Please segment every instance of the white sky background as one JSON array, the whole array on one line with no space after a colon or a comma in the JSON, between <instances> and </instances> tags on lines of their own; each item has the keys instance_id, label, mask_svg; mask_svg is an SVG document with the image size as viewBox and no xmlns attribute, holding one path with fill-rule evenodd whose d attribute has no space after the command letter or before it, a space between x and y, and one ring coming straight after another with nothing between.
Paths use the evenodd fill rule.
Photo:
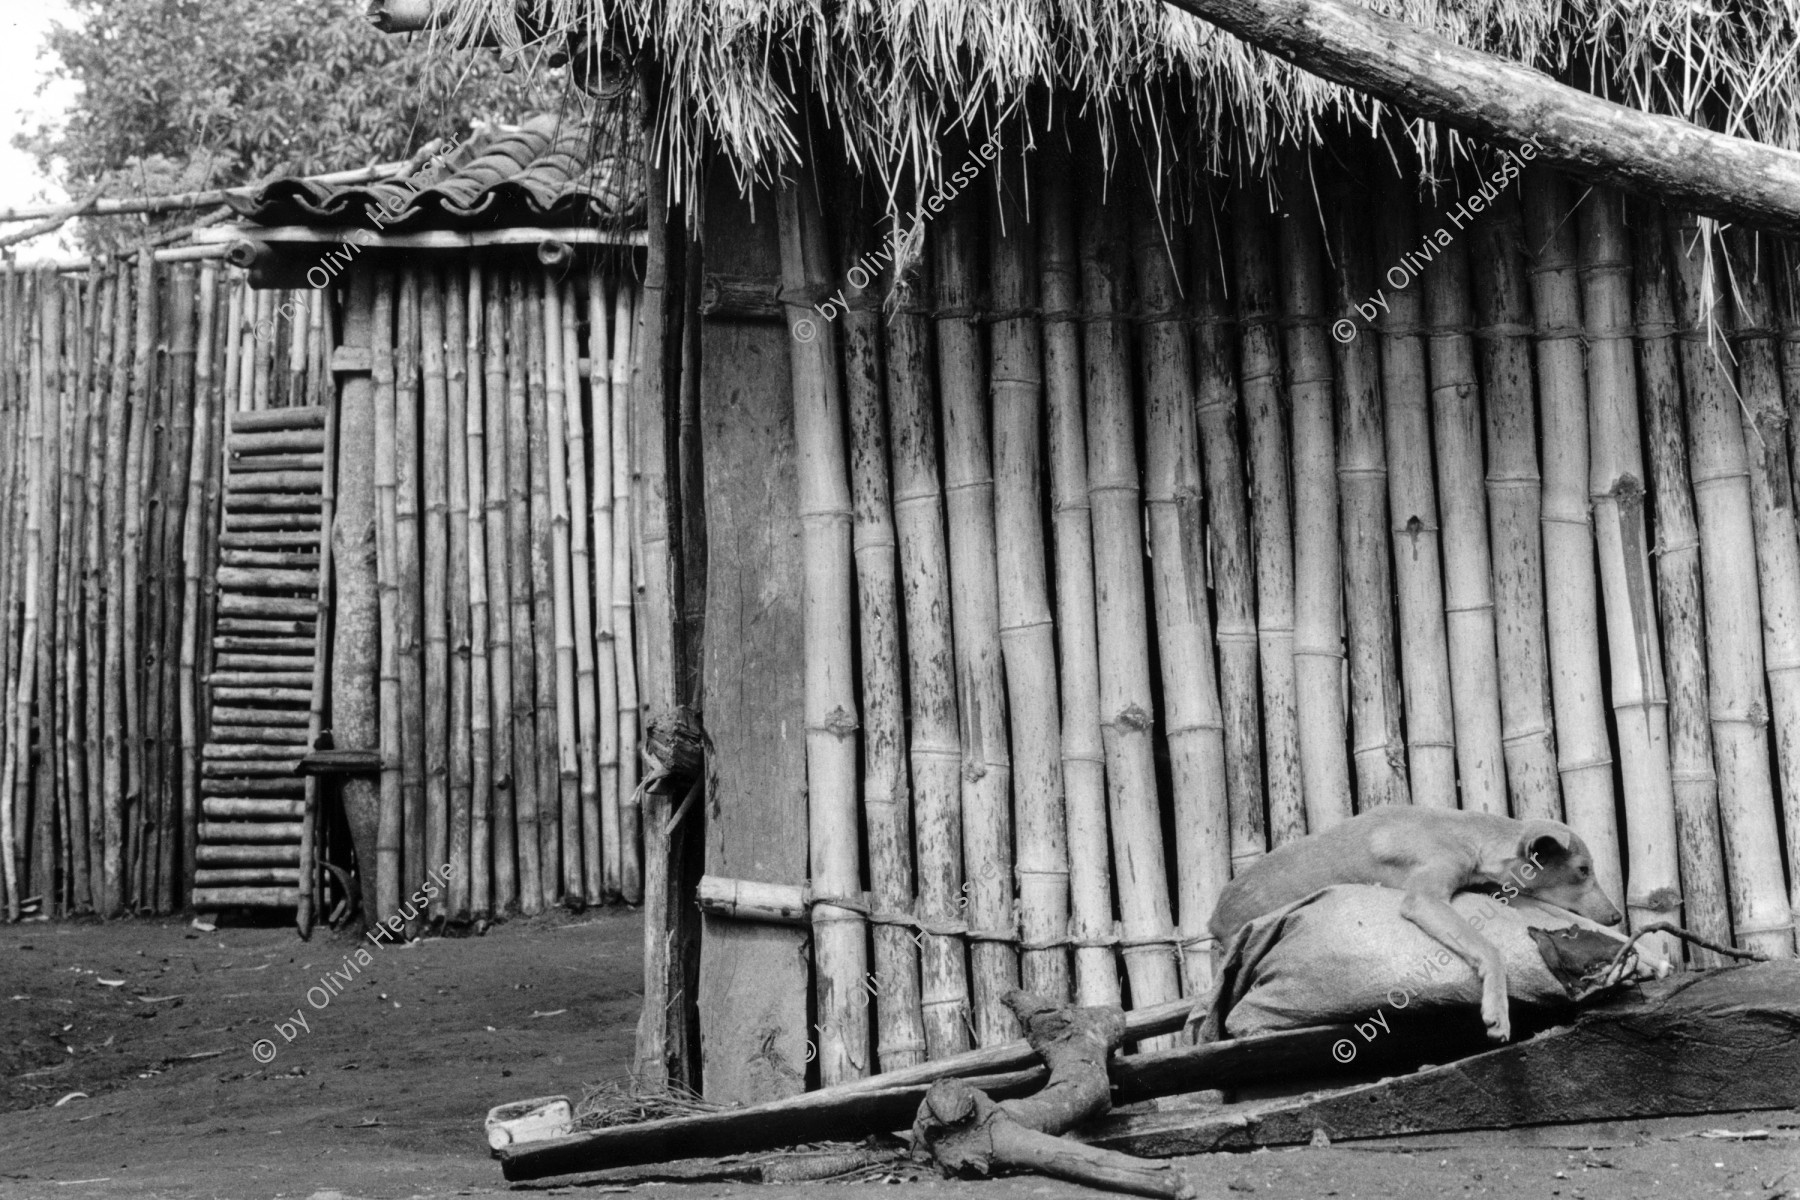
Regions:
<instances>
[{"instance_id":1,"label":"white sky background","mask_svg":"<svg viewBox=\"0 0 1800 1200\"><path fill-rule=\"evenodd\" d=\"M0 139L0 208L68 200L62 189L38 172L33 158L11 146L12 134L28 130L65 110L74 95L74 87L64 81L40 96L37 91L48 72L48 61L38 58L52 21L74 22L65 0L0 0L0 132L6 135ZM70 255L73 248L59 235L47 235L12 248L21 261ZM0 232L15 231L23 225L0 226Z\"/></svg>"}]
</instances>

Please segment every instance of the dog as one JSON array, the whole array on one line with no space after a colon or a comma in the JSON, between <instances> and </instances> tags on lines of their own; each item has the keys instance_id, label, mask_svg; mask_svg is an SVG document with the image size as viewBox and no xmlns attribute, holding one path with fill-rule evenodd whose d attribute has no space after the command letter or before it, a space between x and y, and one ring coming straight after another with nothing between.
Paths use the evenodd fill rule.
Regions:
<instances>
[{"instance_id":1,"label":"dog","mask_svg":"<svg viewBox=\"0 0 1800 1200\"><path fill-rule=\"evenodd\" d=\"M1504 902L1522 894L1575 913L1603 925L1617 925L1623 918L1595 880L1591 855L1579 836L1564 823L1546 820L1522 820L1484 813L1390 805L1375 809L1273 850L1240 873L1222 890L1209 927L1221 947L1249 922L1330 886L1344 884L1380 885L1405 891L1401 914L1470 965L1482 983L1481 1014L1490 1038L1503 1043L1511 1037L1504 962L1498 950L1448 904L1458 891L1494 889Z\"/></svg>"}]
</instances>

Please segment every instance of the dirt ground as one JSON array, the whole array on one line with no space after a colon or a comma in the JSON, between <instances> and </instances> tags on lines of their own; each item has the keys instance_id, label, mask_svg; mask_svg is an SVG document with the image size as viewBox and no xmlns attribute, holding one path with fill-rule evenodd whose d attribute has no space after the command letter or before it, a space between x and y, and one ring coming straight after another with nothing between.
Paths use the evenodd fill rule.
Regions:
<instances>
[{"instance_id":1,"label":"dirt ground","mask_svg":"<svg viewBox=\"0 0 1800 1200\"><path fill-rule=\"evenodd\" d=\"M345 965L360 939L323 930L304 943L289 929L228 926L204 933L177 921L17 925L0 930L0 1196L7 1200L176 1198L345 1200L499 1194L508 1190L482 1139L481 1119L492 1105L625 1078L638 1002L639 925L631 913L547 916L500 925L484 935L373 948L359 972ZM1535 1197L1587 1200L1711 1197L1800 1198L1800 1112L1768 1113L1410 1139L1196 1158L1186 1165L1200 1197L1318 1198ZM666 1200L753 1194L757 1200L848 1200L876 1184L765 1186L691 1184L554 1188L575 1196L638 1190ZM1036 1178L947 1183L920 1176L891 1190L921 1198L1004 1200L1080 1194L1082 1189Z\"/></svg>"}]
</instances>

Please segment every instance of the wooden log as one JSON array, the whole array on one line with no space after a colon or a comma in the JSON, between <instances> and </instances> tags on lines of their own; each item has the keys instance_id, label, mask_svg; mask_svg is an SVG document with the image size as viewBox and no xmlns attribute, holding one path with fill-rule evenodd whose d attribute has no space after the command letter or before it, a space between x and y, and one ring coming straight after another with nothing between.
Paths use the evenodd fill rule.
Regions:
<instances>
[{"instance_id":1,"label":"wooden log","mask_svg":"<svg viewBox=\"0 0 1800 1200\"><path fill-rule=\"evenodd\" d=\"M827 322L813 340L792 339L790 353L799 522L802 536L802 614L810 875L827 897L847 896L859 889L857 775L858 726L851 633L853 618L852 511L843 428L845 413L836 325ZM870 1073L872 1061L868 1021L866 924L860 912L821 902L812 909L819 1074L825 1086ZM795 183L778 191L776 203L784 293L799 296L826 288L834 273L813 180L804 172ZM1006 763L990 759L1002 809L1005 805ZM977 909L979 891L970 907L976 921L989 914L1010 917L1010 904ZM787 306L790 320L802 319L808 310L799 301ZM987 547L992 548L992 509L988 508ZM978 957L976 970L979 999L983 964ZM998 652L997 613L994 622L992 650ZM990 557L987 600L993 600ZM978 1030L986 1033L977 1006ZM946 405L953 403L947 381Z\"/></svg>"},{"instance_id":2,"label":"wooden log","mask_svg":"<svg viewBox=\"0 0 1800 1200\"><path fill-rule=\"evenodd\" d=\"M235 844L230 845L200 845L197 850L199 863L207 865L258 865L265 864L287 866L297 865L299 854L298 847L291 845ZM293 899L297 903L297 894Z\"/></svg>"},{"instance_id":3,"label":"wooden log","mask_svg":"<svg viewBox=\"0 0 1800 1200\"><path fill-rule=\"evenodd\" d=\"M1204 995L1212 985L1211 956L1213 940L1206 924L1232 871L1224 735L1208 599L1201 463L1194 407L1196 388L1187 317L1175 266L1187 260L1185 240L1173 225L1166 232L1150 190L1161 191L1154 185L1140 190L1132 210L1137 299L1143 313L1141 365L1146 400L1144 506L1173 800L1179 955L1187 994Z\"/></svg>"},{"instance_id":4,"label":"wooden log","mask_svg":"<svg viewBox=\"0 0 1800 1200\"><path fill-rule=\"evenodd\" d=\"M449 595L450 589L448 417L444 307L441 273L433 269L419 273L419 322L422 414L421 418L423 558L422 568L423 694L421 699L423 738L422 855L409 872L409 880L437 870L449 860L450 812L450 688Z\"/></svg>"},{"instance_id":5,"label":"wooden log","mask_svg":"<svg viewBox=\"0 0 1800 1200\"><path fill-rule=\"evenodd\" d=\"M227 617L221 616L214 626L224 636L249 636L296 639L302 641L312 640L317 634L314 620L280 619L267 619L248 617Z\"/></svg>"},{"instance_id":6,"label":"wooden log","mask_svg":"<svg viewBox=\"0 0 1800 1200\"><path fill-rule=\"evenodd\" d=\"M310 472L323 469L323 457L321 453L282 455L263 455L248 457L239 457L234 451L232 459L232 469L235 474L244 475L277 472ZM244 480L245 487L254 487L256 480Z\"/></svg>"},{"instance_id":7,"label":"wooden log","mask_svg":"<svg viewBox=\"0 0 1800 1200\"><path fill-rule=\"evenodd\" d=\"M1118 206L1104 204L1098 154L1089 145L1077 156L1096 165L1083 171L1079 243L1081 256L1091 518L1093 527L1100 665L1101 710L1124 957L1134 1005L1141 1007L1173 999L1181 988L1171 944L1175 941L1155 780L1140 505L1127 334L1118 321L1129 308L1129 273L1125 228Z\"/></svg>"},{"instance_id":8,"label":"wooden log","mask_svg":"<svg viewBox=\"0 0 1800 1200\"><path fill-rule=\"evenodd\" d=\"M97 268L91 266L86 280L73 283L69 321L73 338L65 384L73 377L73 393L66 392L71 434L66 456L68 476L63 510L66 533L59 606L59 649L62 691L59 703L65 785L64 894L65 912L92 912L94 883L89 867L90 823L83 668L81 650L85 637L82 594L86 567L89 428L92 423L92 387L99 313Z\"/></svg>"},{"instance_id":9,"label":"wooden log","mask_svg":"<svg viewBox=\"0 0 1800 1200\"><path fill-rule=\"evenodd\" d=\"M208 743L218 745L249 742L280 742L303 748L312 741L304 727L282 727L274 726L211 724L207 731Z\"/></svg>"},{"instance_id":10,"label":"wooden log","mask_svg":"<svg viewBox=\"0 0 1800 1200\"><path fill-rule=\"evenodd\" d=\"M905 694L901 648L895 526L890 501L889 443L881 345L883 321L880 308L885 282L865 274L847 281L849 306L843 317L844 380L848 414L849 460L864 736L861 804L874 903L889 911L912 906L915 893L911 805L906 766ZM926 1057L919 977L918 948L907 928L876 924L872 930L877 1067L882 1073L914 1065ZM862 264L873 226L867 208L853 206L844 236L843 262Z\"/></svg>"},{"instance_id":11,"label":"wooden log","mask_svg":"<svg viewBox=\"0 0 1800 1200\"><path fill-rule=\"evenodd\" d=\"M563 890L561 837L562 785L559 768L552 554L553 529L549 504L547 404L544 348L542 276L523 272L514 278L518 286L514 311L520 322L509 329L524 376L526 403L529 541L528 545L533 663L532 716L535 736L541 900L546 907L560 903ZM568 799L574 804L574 787Z\"/></svg>"},{"instance_id":12,"label":"wooden log","mask_svg":"<svg viewBox=\"0 0 1800 1200\"><path fill-rule=\"evenodd\" d=\"M316 552L297 553L282 551L250 550L233 550L222 553L221 558L222 565L234 567L269 567L298 569L315 572L321 560ZM204 490L204 476L201 482L203 496Z\"/></svg>"},{"instance_id":13,"label":"wooden log","mask_svg":"<svg viewBox=\"0 0 1800 1200\"><path fill-rule=\"evenodd\" d=\"M508 493L507 382L505 352L505 272L483 269L486 494L485 503L490 632L487 658L490 669L492 804L493 909L497 913L511 910L520 900L517 840L517 779L512 714L513 693L510 553L508 549Z\"/></svg>"},{"instance_id":14,"label":"wooden log","mask_svg":"<svg viewBox=\"0 0 1800 1200\"><path fill-rule=\"evenodd\" d=\"M296 619L314 616L315 610L311 600L286 597L278 597L241 593L223 593L219 599L219 612L224 615L263 618L287 617ZM310 578L305 583L296 585L296 590L311 590L317 581Z\"/></svg>"},{"instance_id":15,"label":"wooden log","mask_svg":"<svg viewBox=\"0 0 1800 1200\"><path fill-rule=\"evenodd\" d=\"M263 726L290 726L303 730L305 723L305 714L294 712L284 708L241 708L224 705L216 705L212 712L213 719L223 724L231 724Z\"/></svg>"},{"instance_id":16,"label":"wooden log","mask_svg":"<svg viewBox=\"0 0 1800 1200\"><path fill-rule=\"evenodd\" d=\"M477 776L472 718L472 678L476 668L485 674L485 663L474 660L471 602L471 517L479 521L479 504L471 504L469 439L467 433L470 380L478 378L478 361L471 363L467 301L467 265L446 269L433 284L440 289L444 313L445 403L442 430L447 458L446 491L447 576L444 581L447 608L448 738L447 823L444 854L433 862L448 863L445 910L449 921L465 921L471 913L471 810L477 794L486 797L485 749L482 774Z\"/></svg>"},{"instance_id":17,"label":"wooden log","mask_svg":"<svg viewBox=\"0 0 1800 1200\"><path fill-rule=\"evenodd\" d=\"M1683 388L1698 419L1693 435L1709 440L1707 459L1715 471L1723 460L1738 459L1737 473L1711 477L1698 489L1708 496L1709 522L1727 522L1715 531L1725 546L1736 545L1753 559L1754 543L1734 398L1707 396L1725 381L1706 355L1689 352L1691 374L1684 374L1674 339L1677 325L1662 210L1639 200L1630 211L1634 254L1634 304L1643 406L1656 511L1658 604L1669 695L1670 754L1686 927L1716 942L1730 941L1730 914L1726 898L1718 805L1720 781L1714 770L1706 637L1710 623L1703 609L1701 546L1683 417ZM1739 655L1745 631L1729 627L1748 599L1751 610L1760 607L1753 591L1746 596L1710 595L1727 627L1713 631L1726 640L1721 652L1728 658ZM1744 738L1759 732L1740 722L1721 729L1734 774L1742 775ZM1701 966L1722 966L1721 956L1690 945L1690 961ZM1712 586L1754 566L1715 559L1728 573ZM1764 735L1760 760L1764 788L1771 786ZM1691 312L1682 326L1689 328L1709 314Z\"/></svg>"},{"instance_id":18,"label":"wooden log","mask_svg":"<svg viewBox=\"0 0 1800 1200\"><path fill-rule=\"evenodd\" d=\"M613 530L612 606L617 687L620 830L620 885L622 898L628 903L639 903L644 892L640 843L640 807L637 795L638 764L639 695L636 681L634 619L632 607L631 460L630 420L633 400L629 381L636 333L632 317L634 288L622 279L615 293L613 350L611 363Z\"/></svg>"},{"instance_id":19,"label":"wooden log","mask_svg":"<svg viewBox=\"0 0 1800 1200\"><path fill-rule=\"evenodd\" d=\"M598 712L589 531L591 518L587 477L588 453L582 402L576 288L564 282L560 286L560 328L546 330L559 341L565 401L563 432L567 494L565 518L568 530L573 652L575 667L574 714L578 764L580 884L570 884L570 895L579 895L584 904L598 904L602 898ZM572 845L565 829L565 847Z\"/></svg>"},{"instance_id":20,"label":"wooden log","mask_svg":"<svg viewBox=\"0 0 1800 1200\"><path fill-rule=\"evenodd\" d=\"M1580 264L1588 358L1590 442L1590 489L1609 651L1612 704L1620 749L1625 798L1628 889L1624 897L1633 928L1658 920L1675 920L1679 894L1674 807L1668 745L1667 703L1648 560L1649 542L1643 514L1643 469L1637 402L1637 383L1631 343L1629 265L1618 193L1597 191L1589 195L1580 208ZM1667 958L1676 949L1668 935L1653 935L1648 944Z\"/></svg>"},{"instance_id":21,"label":"wooden log","mask_svg":"<svg viewBox=\"0 0 1800 1200\"><path fill-rule=\"evenodd\" d=\"M221 587L242 590L305 591L314 588L317 582L317 570L287 570L264 568L221 567L216 578Z\"/></svg>"},{"instance_id":22,"label":"wooden log","mask_svg":"<svg viewBox=\"0 0 1800 1200\"><path fill-rule=\"evenodd\" d=\"M1563 815L1550 706L1545 623L1545 584L1542 569L1541 475L1539 470L1530 344L1526 246L1517 198L1504 189L1488 199L1487 188L1469 199L1485 208L1473 228L1473 279L1487 453L1487 486L1503 745L1510 810L1518 818L1561 820Z\"/></svg>"},{"instance_id":23,"label":"wooden log","mask_svg":"<svg viewBox=\"0 0 1800 1200\"><path fill-rule=\"evenodd\" d=\"M505 307L505 402L507 527L504 545L508 559L509 605L513 653L511 710L516 839L521 910L529 915L543 910L547 889L541 872L545 816L556 817L544 792L537 715L538 671L551 665L541 659L532 624L534 569L538 543L533 535L530 499L532 484L526 322L527 276L516 272L509 276Z\"/></svg>"},{"instance_id":24,"label":"wooden log","mask_svg":"<svg viewBox=\"0 0 1800 1200\"><path fill-rule=\"evenodd\" d=\"M1526 172L1523 190L1527 240L1532 252L1531 282L1536 333L1544 482L1542 502L1546 578L1556 580L1557 602L1547 606L1547 631L1565 819L1582 836L1594 860L1595 877L1610 897L1623 895L1611 748L1604 703L1598 632L1598 595L1593 532L1587 490L1589 428L1580 292L1576 274L1576 225L1570 218L1574 200L1561 176L1532 168Z\"/></svg>"},{"instance_id":25,"label":"wooden log","mask_svg":"<svg viewBox=\"0 0 1800 1200\"><path fill-rule=\"evenodd\" d=\"M545 795L558 797L550 807L555 832L543 859L548 903L581 899L580 776L576 740L575 673L566 444L566 398L561 349L561 302L556 280L546 272L533 288L527 305L532 343L533 423L533 522L537 545L547 551L541 572L534 561L534 575L549 586L533 593L540 652L538 699L540 755L551 771Z\"/></svg>"},{"instance_id":26,"label":"wooden log","mask_svg":"<svg viewBox=\"0 0 1800 1200\"><path fill-rule=\"evenodd\" d=\"M1298 743L1297 688L1294 655L1294 560L1287 399L1281 385L1282 367L1277 329L1279 316L1275 247L1267 196L1259 189L1239 188L1234 194L1234 256L1241 335L1241 387L1248 431L1260 675L1265 736L1269 844L1272 849L1307 833Z\"/></svg>"},{"instance_id":27,"label":"wooden log","mask_svg":"<svg viewBox=\"0 0 1800 1200\"><path fill-rule=\"evenodd\" d=\"M1358 811L1377 805L1410 803L1401 720L1401 703L1389 553L1388 486L1383 417L1384 397L1375 339L1343 336L1340 331L1357 323L1359 308L1376 290L1376 269L1368 234L1371 209L1364 186L1339 169L1327 181L1326 239L1336 270L1332 272L1333 352L1339 387L1337 466L1353 757Z\"/></svg>"},{"instance_id":28,"label":"wooden log","mask_svg":"<svg viewBox=\"0 0 1800 1200\"><path fill-rule=\"evenodd\" d=\"M1053 142L1040 176L1042 212L1039 230L1050 495L1054 539L1055 587L1062 717L1061 744L1070 877L1071 938L1075 941L1073 997L1082 1005L1119 1004L1120 986L1112 945L1113 927L1100 702L1098 647L1080 341L1076 317L1080 302L1071 170L1067 149ZM915 793L919 788L919 768L914 761Z\"/></svg>"},{"instance_id":29,"label":"wooden log","mask_svg":"<svg viewBox=\"0 0 1800 1200\"><path fill-rule=\"evenodd\" d=\"M236 885L266 885L298 888L299 868L266 867L262 868L217 868L196 872L193 882L195 887L211 888Z\"/></svg>"},{"instance_id":30,"label":"wooden log","mask_svg":"<svg viewBox=\"0 0 1800 1200\"><path fill-rule=\"evenodd\" d=\"M591 507L593 588L601 853L601 898L610 901L620 898L622 861L618 667L613 599L615 558L613 492L613 390L608 329L611 310L604 277L598 265L591 268L586 279L592 467Z\"/></svg>"},{"instance_id":31,"label":"wooden log","mask_svg":"<svg viewBox=\"0 0 1800 1200\"><path fill-rule=\"evenodd\" d=\"M258 412L240 411L231 415L229 428L233 434L310 429L323 429L326 419L322 409L310 408L291 408L287 409Z\"/></svg>"},{"instance_id":32,"label":"wooden log","mask_svg":"<svg viewBox=\"0 0 1800 1200\"><path fill-rule=\"evenodd\" d=\"M241 462L247 464L254 460L266 460L270 456L313 455L322 453L325 447L322 430L315 429L277 430L265 432L235 432L229 441L229 452L234 465Z\"/></svg>"},{"instance_id":33,"label":"wooden log","mask_svg":"<svg viewBox=\"0 0 1800 1200\"><path fill-rule=\"evenodd\" d=\"M273 777L255 778L207 777L203 775L201 782L201 796L254 797L280 797L293 799L303 813L305 781L298 777Z\"/></svg>"},{"instance_id":34,"label":"wooden log","mask_svg":"<svg viewBox=\"0 0 1800 1200\"><path fill-rule=\"evenodd\" d=\"M321 870L325 860L319 813L320 786L316 780L308 779L300 840L304 873L296 919L302 937L308 937L322 901ZM319 540L319 583L316 595L316 629L329 634L333 601L333 546L331 529L335 519L337 480L335 450L337 418L335 408L327 417L326 444L332 447L332 458L325 467L321 496L322 529ZM304 744L309 747L318 745L325 728L330 692L329 659L316 651L319 638L315 634L310 704Z\"/></svg>"},{"instance_id":35,"label":"wooden log","mask_svg":"<svg viewBox=\"0 0 1800 1200\"><path fill-rule=\"evenodd\" d=\"M486 413L493 401L486 391L484 348L484 273L479 265L469 264L466 274L466 325L463 349L468 390L464 432L466 438L469 641L469 710L471 794L469 821L469 906L471 914L483 918L496 911L495 890L499 861L495 850L499 815L507 800L502 785L510 754L497 754L493 696L504 694L495 683L490 651L491 630L498 624L490 602L491 561L487 547L494 521L488 510L489 482L486 474L494 452L486 440Z\"/></svg>"},{"instance_id":36,"label":"wooden log","mask_svg":"<svg viewBox=\"0 0 1800 1200\"><path fill-rule=\"evenodd\" d=\"M1800 422L1794 418L1800 409L1800 281L1792 248L1784 246L1774 252L1774 293L1781 333L1780 366L1788 407L1788 432L1791 467L1800 461ZM1786 815L1787 855L1791 876L1795 865L1800 863L1800 817L1795 807L1800 797L1783 792L1782 803Z\"/></svg>"},{"instance_id":37,"label":"wooden log","mask_svg":"<svg viewBox=\"0 0 1800 1200\"><path fill-rule=\"evenodd\" d=\"M227 490L231 493L301 493L315 498L321 482L320 473L315 470L282 470L246 473L234 473L227 479Z\"/></svg>"},{"instance_id":38,"label":"wooden log","mask_svg":"<svg viewBox=\"0 0 1800 1200\"><path fill-rule=\"evenodd\" d=\"M1022 200L1034 177L1028 169L1013 178L992 212L989 237L990 285L993 306L1003 317L990 326L990 380L998 614L1012 750L1017 853L1016 872L1021 940L1021 977L1024 990L1065 1003L1070 994L1069 953L1061 943L1069 933L1069 864L1061 763L1061 715L1057 692L1055 635L1049 595L1042 518L1040 411L1044 386L1040 329L1036 316L1026 315L1039 301L1035 261L1036 231ZM1190 810L1199 796L1178 794Z\"/></svg>"},{"instance_id":39,"label":"wooden log","mask_svg":"<svg viewBox=\"0 0 1800 1200\"><path fill-rule=\"evenodd\" d=\"M913 786L919 915L937 929L950 928L961 916L963 869L960 777L962 765L950 615L949 562L937 452L937 415L931 377L928 264L921 264L920 274L895 279L894 314L887 328L887 375L895 517L907 656L908 750ZM921 943L921 1005L928 1059L936 1060L969 1049L969 989L962 936L925 933Z\"/></svg>"}]
</instances>

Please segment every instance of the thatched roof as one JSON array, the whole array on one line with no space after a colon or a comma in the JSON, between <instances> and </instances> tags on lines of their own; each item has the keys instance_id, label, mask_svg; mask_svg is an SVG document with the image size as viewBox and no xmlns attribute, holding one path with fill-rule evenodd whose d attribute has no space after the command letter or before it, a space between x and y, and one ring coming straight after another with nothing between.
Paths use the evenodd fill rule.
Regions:
<instances>
[{"instance_id":1,"label":"thatched roof","mask_svg":"<svg viewBox=\"0 0 1800 1200\"><path fill-rule=\"evenodd\" d=\"M944 134L960 126L978 134L1037 105L1031 129L1040 138L1073 110L1097 111L1111 135L1120 119L1148 128L1157 147L1216 169L1259 169L1283 144L1310 143L1346 123L1371 126L1391 117L1378 102L1320 80L1154 0L540 0L537 28L523 35L513 20L516 0L433 0L454 39L493 39L515 51L599 40L620 61L656 64L661 118L653 145L669 161L678 191L704 148L718 148L743 178L777 176L800 152L809 119L830 126L854 165L890 187L942 178ZM1530 65L1614 100L1779 146L1800 150L1800 0L1573 0L1548 4L1517 0L1361 0L1371 8L1464 45ZM1457 144L1420 124L1393 121L1432 155Z\"/></svg>"}]
</instances>

